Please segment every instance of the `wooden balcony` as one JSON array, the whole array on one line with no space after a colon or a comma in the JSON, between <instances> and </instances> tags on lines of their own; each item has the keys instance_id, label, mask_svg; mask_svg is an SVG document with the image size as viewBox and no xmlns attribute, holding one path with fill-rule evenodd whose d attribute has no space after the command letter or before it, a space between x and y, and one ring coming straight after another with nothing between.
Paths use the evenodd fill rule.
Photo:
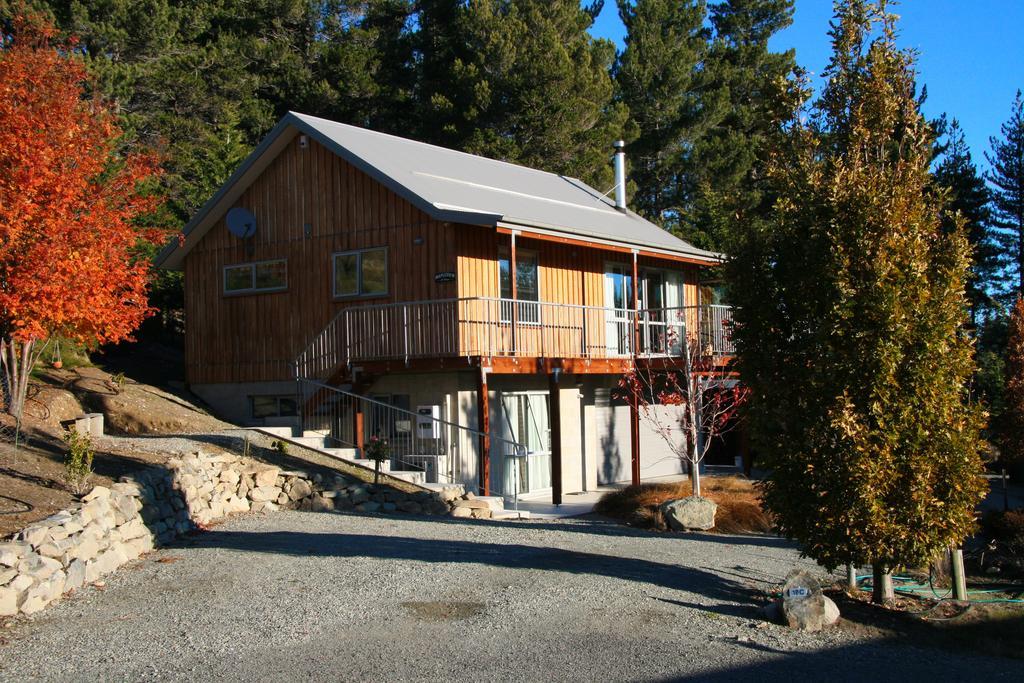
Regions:
<instances>
[{"instance_id":1,"label":"wooden balcony","mask_svg":"<svg viewBox=\"0 0 1024 683\"><path fill-rule=\"evenodd\" d=\"M680 354L682 339L698 340L703 350L717 356L730 356L734 350L728 334L733 312L729 306L694 306L641 310L622 309L480 297L359 306L343 309L308 345L295 360L297 378L327 378L343 366L372 361L402 361L406 363L419 359L464 358L524 358L601 360L626 360L636 358L669 358Z\"/></svg>"}]
</instances>

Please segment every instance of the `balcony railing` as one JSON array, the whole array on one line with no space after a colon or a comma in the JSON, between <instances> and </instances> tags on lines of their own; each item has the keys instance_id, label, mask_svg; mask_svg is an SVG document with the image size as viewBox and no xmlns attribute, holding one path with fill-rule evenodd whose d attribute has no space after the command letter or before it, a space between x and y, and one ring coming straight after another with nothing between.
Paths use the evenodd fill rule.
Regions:
<instances>
[{"instance_id":1,"label":"balcony railing","mask_svg":"<svg viewBox=\"0 0 1024 683\"><path fill-rule=\"evenodd\" d=\"M325 378L342 366L362 361L450 357L529 357L601 359L679 355L684 338L699 343L702 351L717 355L731 355L734 350L728 334L733 312L729 306L689 306L639 310L478 297L349 307L340 311L296 359L297 377Z\"/></svg>"}]
</instances>

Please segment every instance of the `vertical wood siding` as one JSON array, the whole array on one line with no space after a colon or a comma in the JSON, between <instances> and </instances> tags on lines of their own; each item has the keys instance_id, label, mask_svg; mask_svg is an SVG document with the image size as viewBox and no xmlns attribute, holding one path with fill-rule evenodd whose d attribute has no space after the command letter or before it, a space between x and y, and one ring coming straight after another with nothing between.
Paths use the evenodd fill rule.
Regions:
<instances>
[{"instance_id":1,"label":"vertical wood siding","mask_svg":"<svg viewBox=\"0 0 1024 683\"><path fill-rule=\"evenodd\" d=\"M257 233L246 242L229 234L223 218L196 244L185 259L186 351L187 379L192 383L277 381L292 379L292 361L340 310L349 306L443 299L500 296L497 260L499 247L509 245L509 238L489 228L438 222L312 140L304 149L296 138L245 191L235 205L250 209L257 218ZM516 244L539 255L540 301L603 307L605 262L630 263L631 254L520 238ZM541 326L522 328L515 343L518 354L577 357L584 348L593 352L605 348L604 311L543 310ZM388 291L385 296L333 299L332 256L333 252L388 246ZM459 353L468 354L487 349L512 349L509 325L500 325L500 312L495 304L464 302L459 305ZM287 259L288 288L283 292L228 295L223 294L223 266L280 258ZM666 260L642 258L639 264L684 271L686 303L696 303L697 268ZM454 283L436 283L434 275L447 270L457 273ZM438 330L437 335L453 335L454 329Z\"/></svg>"},{"instance_id":2,"label":"vertical wood siding","mask_svg":"<svg viewBox=\"0 0 1024 683\"><path fill-rule=\"evenodd\" d=\"M630 265L633 256L627 253L521 238L517 239L517 250L537 252L540 301L603 308L605 304L604 276L606 264L612 262ZM541 306L541 326L519 325L514 349L521 355L554 356L560 351L568 357L578 357L583 349L594 355L602 355L606 345L605 311L559 308ZM461 227L456 235L458 271L458 297L500 297L498 277L498 249L509 247L511 237L486 230ZM469 302L462 305L460 319L461 353L473 355L480 349L496 349L508 352L512 349L511 326L499 324L500 313L495 305ZM639 267L654 267L682 272L684 281L683 292L685 305L697 304L698 268L667 259L640 257ZM696 317L687 323L696 326Z\"/></svg>"},{"instance_id":3,"label":"vertical wood siding","mask_svg":"<svg viewBox=\"0 0 1024 683\"><path fill-rule=\"evenodd\" d=\"M434 220L312 140L304 150L296 139L276 158L235 204L252 210L257 220L257 234L246 243L228 233L223 218L199 241L185 259L187 377L190 383L242 382L291 379L291 363L299 351L345 306L455 297L456 285L434 283L435 272L456 270L454 226ZM332 252L388 246L388 293L384 296L343 300L332 298ZM284 292L224 295L222 281L223 266L276 258L287 258L288 288Z\"/></svg>"}]
</instances>

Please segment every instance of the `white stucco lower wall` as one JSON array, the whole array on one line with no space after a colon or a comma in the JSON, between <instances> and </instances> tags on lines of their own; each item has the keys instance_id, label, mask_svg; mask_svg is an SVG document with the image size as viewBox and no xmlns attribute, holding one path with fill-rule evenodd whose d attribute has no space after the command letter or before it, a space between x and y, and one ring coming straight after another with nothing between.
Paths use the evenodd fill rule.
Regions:
<instances>
[{"instance_id":1,"label":"white stucco lower wall","mask_svg":"<svg viewBox=\"0 0 1024 683\"><path fill-rule=\"evenodd\" d=\"M557 399L560 403L563 493L596 490L600 485L630 481L630 459L629 408L614 398L615 377L595 375L565 375L560 378ZM422 405L439 405L443 419L473 430L477 429L477 369L448 372L388 375L378 379L362 393L371 396L402 394L409 396L411 411ZM258 395L296 395L295 382L251 383L193 385L191 389L226 419L240 425L263 425L288 423L283 419L252 420L248 397ZM500 480L500 460L506 449L500 438L510 436L502 407L502 394L509 392L549 392L549 379L543 375L492 375L488 375L492 445L492 487ZM641 416L641 475L644 479L684 473L685 466L646 419ZM456 429L457 435L452 454L454 479L472 491L478 484L480 439L470 431ZM680 409L675 407L659 407L669 423Z\"/></svg>"},{"instance_id":2,"label":"white stucco lower wall","mask_svg":"<svg viewBox=\"0 0 1024 683\"><path fill-rule=\"evenodd\" d=\"M250 407L250 396L296 396L297 384L293 381L273 382L193 384L188 388L211 407L215 413L223 419L242 426L269 426L273 424L290 424L290 421L273 418L252 419Z\"/></svg>"}]
</instances>

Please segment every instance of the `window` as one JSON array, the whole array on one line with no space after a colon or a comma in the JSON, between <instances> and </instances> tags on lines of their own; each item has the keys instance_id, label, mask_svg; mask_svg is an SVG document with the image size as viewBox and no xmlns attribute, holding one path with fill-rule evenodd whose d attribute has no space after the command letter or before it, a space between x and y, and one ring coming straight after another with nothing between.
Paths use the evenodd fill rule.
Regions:
<instances>
[{"instance_id":1,"label":"window","mask_svg":"<svg viewBox=\"0 0 1024 683\"><path fill-rule=\"evenodd\" d=\"M516 304L517 322L536 324L540 322L538 255L534 252L519 250L516 256L516 299L521 302L536 302ZM511 261L506 249L498 252L500 296L503 300L512 300ZM501 301L501 322L511 322L513 304L509 301Z\"/></svg>"},{"instance_id":2,"label":"window","mask_svg":"<svg viewBox=\"0 0 1024 683\"><path fill-rule=\"evenodd\" d=\"M224 290L226 294L279 291L287 289L287 267L286 260L281 259L228 266L224 267Z\"/></svg>"},{"instance_id":3,"label":"window","mask_svg":"<svg viewBox=\"0 0 1024 683\"><path fill-rule=\"evenodd\" d=\"M700 284L699 289L700 305L726 305L726 293L724 283L717 281L708 281Z\"/></svg>"},{"instance_id":4,"label":"window","mask_svg":"<svg viewBox=\"0 0 1024 683\"><path fill-rule=\"evenodd\" d=\"M253 419L272 417L290 417L298 415L296 400L294 396L250 396L250 411Z\"/></svg>"},{"instance_id":5,"label":"window","mask_svg":"<svg viewBox=\"0 0 1024 683\"><path fill-rule=\"evenodd\" d=\"M414 421L411 415L411 405L410 396L406 394L372 394L371 398L385 405L369 404L366 408L366 424L370 427L367 436L374 435L387 437L393 441L392 446L397 447L401 445L406 446L410 444L414 427ZM388 407L398 408L393 411Z\"/></svg>"},{"instance_id":6,"label":"window","mask_svg":"<svg viewBox=\"0 0 1024 683\"><path fill-rule=\"evenodd\" d=\"M387 293L387 248L375 248L371 249L337 253L333 255L333 268L334 278L333 291L335 297L346 297L382 295Z\"/></svg>"}]
</instances>

